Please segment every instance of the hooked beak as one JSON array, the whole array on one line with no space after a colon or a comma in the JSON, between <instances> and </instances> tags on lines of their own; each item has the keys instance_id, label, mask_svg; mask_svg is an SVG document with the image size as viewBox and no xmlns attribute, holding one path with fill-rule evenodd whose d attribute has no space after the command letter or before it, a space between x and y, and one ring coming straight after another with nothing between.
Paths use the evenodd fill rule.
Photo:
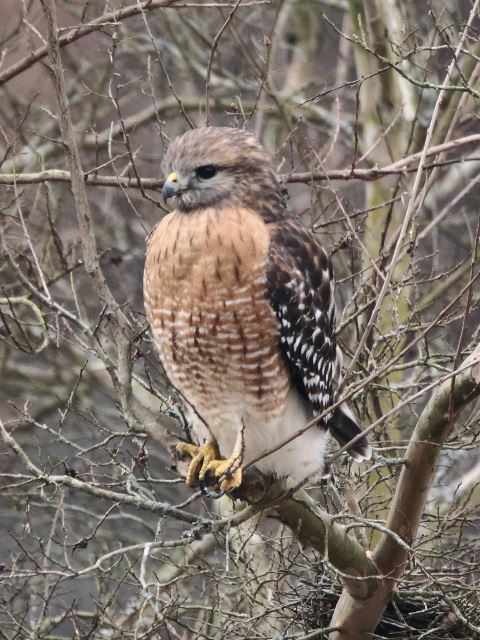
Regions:
<instances>
[{"instance_id":1,"label":"hooked beak","mask_svg":"<svg viewBox=\"0 0 480 640\"><path fill-rule=\"evenodd\" d=\"M176 172L171 172L165 181L162 190L162 196L165 203L166 203L168 199L176 195L180 190L180 184L179 184Z\"/></svg>"}]
</instances>

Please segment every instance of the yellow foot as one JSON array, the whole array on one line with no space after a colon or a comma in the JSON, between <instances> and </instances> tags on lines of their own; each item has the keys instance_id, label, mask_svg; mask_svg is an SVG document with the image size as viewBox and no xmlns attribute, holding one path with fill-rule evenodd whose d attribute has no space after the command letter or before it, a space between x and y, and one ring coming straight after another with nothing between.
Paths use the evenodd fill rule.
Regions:
<instances>
[{"instance_id":1,"label":"yellow foot","mask_svg":"<svg viewBox=\"0 0 480 640\"><path fill-rule=\"evenodd\" d=\"M208 465L212 462L217 462L220 456L217 444L214 442L208 442L201 446L181 442L176 445L176 454L181 460L190 457L191 461L188 467L186 478L186 484L192 488L203 482Z\"/></svg>"},{"instance_id":2,"label":"yellow foot","mask_svg":"<svg viewBox=\"0 0 480 640\"><path fill-rule=\"evenodd\" d=\"M220 489L225 492L237 489L241 486L242 482L243 474L241 466L241 457L232 455L231 457L225 460L214 459L210 461L203 474L214 478L220 483Z\"/></svg>"},{"instance_id":3,"label":"yellow foot","mask_svg":"<svg viewBox=\"0 0 480 640\"><path fill-rule=\"evenodd\" d=\"M226 459L221 458L216 442L209 442L201 446L197 446L192 444L182 442L176 445L176 454L179 459L191 458L186 475L186 484L191 487L201 486L205 484L220 484L221 491L228 491L239 488L242 482L242 456L237 452L238 448L233 452L230 458Z\"/></svg>"},{"instance_id":4,"label":"yellow foot","mask_svg":"<svg viewBox=\"0 0 480 640\"><path fill-rule=\"evenodd\" d=\"M243 473L242 466L244 450L244 427L243 424L237 435L233 451L229 458L223 460L215 459L209 462L205 469L202 469L205 475L212 477L219 483L221 491L230 492L238 488L242 485Z\"/></svg>"}]
</instances>

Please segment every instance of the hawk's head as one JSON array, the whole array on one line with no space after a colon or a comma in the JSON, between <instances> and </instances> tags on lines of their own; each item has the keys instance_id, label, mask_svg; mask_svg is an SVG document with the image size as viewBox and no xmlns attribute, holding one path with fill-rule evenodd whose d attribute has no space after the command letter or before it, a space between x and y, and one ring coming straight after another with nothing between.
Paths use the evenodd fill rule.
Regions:
<instances>
[{"instance_id":1,"label":"hawk's head","mask_svg":"<svg viewBox=\"0 0 480 640\"><path fill-rule=\"evenodd\" d=\"M284 209L284 194L276 176L271 159L267 153L251 133L243 130L224 127L206 127L191 130L176 139L170 144L163 162L163 168L167 176L163 189L164 200L172 198L177 209L185 213L200 208L226 205L243 206L257 210L268 217L281 215Z\"/></svg>"}]
</instances>

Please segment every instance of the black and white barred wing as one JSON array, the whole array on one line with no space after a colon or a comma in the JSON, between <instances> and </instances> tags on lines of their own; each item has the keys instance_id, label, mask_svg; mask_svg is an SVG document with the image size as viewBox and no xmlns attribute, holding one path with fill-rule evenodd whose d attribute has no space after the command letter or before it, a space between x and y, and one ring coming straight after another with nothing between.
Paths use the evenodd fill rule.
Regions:
<instances>
[{"instance_id":1,"label":"black and white barred wing","mask_svg":"<svg viewBox=\"0 0 480 640\"><path fill-rule=\"evenodd\" d=\"M314 415L318 415L331 405L333 400L332 382L338 366L335 332L336 316L334 293L335 283L330 259L311 233L294 220L286 220L273 226L270 244L267 282L270 300L279 322L281 330L281 348L287 362L293 382L299 392L311 405ZM361 431L349 410L341 407L328 416L319 426L330 430L341 445L345 444ZM359 460L370 457L370 447L365 437L348 450L354 458Z\"/></svg>"}]
</instances>

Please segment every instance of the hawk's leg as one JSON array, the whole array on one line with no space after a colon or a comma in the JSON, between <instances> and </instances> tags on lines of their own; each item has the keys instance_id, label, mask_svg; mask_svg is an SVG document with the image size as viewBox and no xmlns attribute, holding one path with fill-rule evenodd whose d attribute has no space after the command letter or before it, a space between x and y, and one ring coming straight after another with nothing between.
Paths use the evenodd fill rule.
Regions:
<instances>
[{"instance_id":1,"label":"hawk's leg","mask_svg":"<svg viewBox=\"0 0 480 640\"><path fill-rule=\"evenodd\" d=\"M226 459L214 459L209 462L206 467L203 467L199 477L201 481L207 474L220 482L220 489L225 492L240 488L242 483L243 473L242 466L244 450L244 426L242 425L235 442L234 448L230 457Z\"/></svg>"},{"instance_id":2,"label":"hawk's leg","mask_svg":"<svg viewBox=\"0 0 480 640\"><path fill-rule=\"evenodd\" d=\"M176 453L180 460L190 456L191 461L188 467L186 478L186 484L193 488L203 481L208 465L213 462L217 462L220 456L216 442L212 441L200 446L182 442L176 445Z\"/></svg>"}]
</instances>

